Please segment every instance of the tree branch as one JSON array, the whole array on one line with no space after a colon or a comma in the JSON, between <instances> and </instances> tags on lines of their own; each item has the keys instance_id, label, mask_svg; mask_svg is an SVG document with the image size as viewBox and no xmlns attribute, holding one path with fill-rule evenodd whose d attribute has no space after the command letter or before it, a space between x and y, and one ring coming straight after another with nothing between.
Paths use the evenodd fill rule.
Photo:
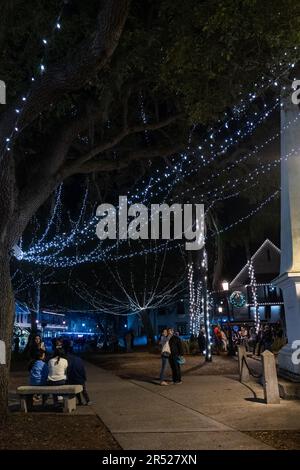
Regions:
<instances>
[{"instance_id":1,"label":"tree branch","mask_svg":"<svg viewBox=\"0 0 300 470\"><path fill-rule=\"evenodd\" d=\"M75 172L81 174L85 173L100 172L111 172L116 170L120 170L129 166L133 161L150 159L159 157L163 158L177 153L183 150L184 146L183 144L179 144L171 146L165 147L160 146L147 149L143 149L132 152L124 159L115 161L93 161L87 162Z\"/></svg>"},{"instance_id":2,"label":"tree branch","mask_svg":"<svg viewBox=\"0 0 300 470\"><path fill-rule=\"evenodd\" d=\"M100 144L87 153L83 155L70 164L66 165L63 171L63 177L71 176L72 174L79 173L81 168L83 168L86 162L90 161L98 155L114 147L127 137L131 135L145 131L156 130L163 128L176 121L181 115L177 114L169 117L161 121L156 123L144 124L135 125L122 130L120 133L111 140Z\"/></svg>"},{"instance_id":3,"label":"tree branch","mask_svg":"<svg viewBox=\"0 0 300 470\"><path fill-rule=\"evenodd\" d=\"M94 73L97 70L103 68L112 55L117 45L126 20L131 0L98 0L99 10L97 17L97 26L93 35L82 43L76 50L75 54L69 56L64 63L59 63L52 66L47 69L42 77L33 84L18 120L18 126L20 130L32 123L39 114L51 104L55 104L61 97L65 93L80 89ZM5 136L10 135L16 121L16 116L15 109L18 105L10 108L3 116L0 123L0 147L5 140Z\"/></svg>"}]
</instances>

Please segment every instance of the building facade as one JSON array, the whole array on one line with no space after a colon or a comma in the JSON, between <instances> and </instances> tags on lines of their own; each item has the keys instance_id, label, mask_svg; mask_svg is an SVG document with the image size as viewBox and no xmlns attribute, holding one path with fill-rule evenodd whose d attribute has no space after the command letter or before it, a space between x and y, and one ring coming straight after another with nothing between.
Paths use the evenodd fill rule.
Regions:
<instances>
[{"instance_id":1,"label":"building facade","mask_svg":"<svg viewBox=\"0 0 300 470\"><path fill-rule=\"evenodd\" d=\"M271 283L278 276L280 268L280 249L269 240L267 239L254 254L251 259L255 281L255 286L249 270L249 262L245 264L241 270L229 284L228 289L213 292L213 318L215 323L225 322L229 320L237 322L254 322L255 310L254 288L261 322L275 323L280 322L284 325L284 305L281 290Z\"/></svg>"}]
</instances>

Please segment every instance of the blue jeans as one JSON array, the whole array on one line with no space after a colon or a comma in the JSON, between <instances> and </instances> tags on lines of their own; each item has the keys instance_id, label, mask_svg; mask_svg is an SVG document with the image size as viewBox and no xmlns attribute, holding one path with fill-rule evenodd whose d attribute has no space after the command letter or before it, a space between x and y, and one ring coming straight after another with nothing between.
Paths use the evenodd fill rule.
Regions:
<instances>
[{"instance_id":1,"label":"blue jeans","mask_svg":"<svg viewBox=\"0 0 300 470\"><path fill-rule=\"evenodd\" d=\"M164 381L164 376L165 370L167 366L169 360L168 357L166 357L162 355L161 358L162 362L160 374L160 381Z\"/></svg>"},{"instance_id":2,"label":"blue jeans","mask_svg":"<svg viewBox=\"0 0 300 470\"><path fill-rule=\"evenodd\" d=\"M64 385L66 384L66 380L53 381L49 380L48 381L47 385L50 386L59 386ZM53 394L53 402L55 405L58 404L58 396L57 394Z\"/></svg>"}]
</instances>

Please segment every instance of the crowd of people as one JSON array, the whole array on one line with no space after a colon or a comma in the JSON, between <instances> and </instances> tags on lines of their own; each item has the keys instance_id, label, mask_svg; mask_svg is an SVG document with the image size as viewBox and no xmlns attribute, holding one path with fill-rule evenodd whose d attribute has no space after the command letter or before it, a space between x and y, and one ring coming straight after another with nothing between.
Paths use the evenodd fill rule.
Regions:
<instances>
[{"instance_id":1,"label":"crowd of people","mask_svg":"<svg viewBox=\"0 0 300 470\"><path fill-rule=\"evenodd\" d=\"M223 325L214 325L212 328L212 349L214 354L226 353L235 355L237 350L237 345L244 345L246 349L254 354L260 355L263 351L268 350L272 351L275 340L285 341L283 328L279 324L267 324L261 325L257 333L255 326L246 324L241 326L229 324ZM161 357L160 384L163 386L171 384L165 379L167 366L169 363L172 373L172 383L177 384L182 384L181 373L181 365L185 362L183 357L184 351L183 344L178 333L175 332L173 328L166 328L161 333L159 342ZM206 338L204 328L201 328L198 335L191 335L190 339L190 343L198 345L198 350L200 354L204 354L206 349Z\"/></svg>"},{"instance_id":2,"label":"crowd of people","mask_svg":"<svg viewBox=\"0 0 300 470\"><path fill-rule=\"evenodd\" d=\"M258 355L265 350L273 351L274 341L277 339L284 340L284 333L280 324L267 324L261 325L257 333L255 326L246 326L248 325L239 326L227 324L223 326L217 325L213 326L213 345L215 353L218 354L221 352L229 352L230 348L234 352L236 351L238 345L245 345L246 350Z\"/></svg>"},{"instance_id":3,"label":"crowd of people","mask_svg":"<svg viewBox=\"0 0 300 470\"><path fill-rule=\"evenodd\" d=\"M91 403L87 390L86 385L87 378L84 364L81 358L73 354L71 343L60 338L53 338L52 345L53 350L51 354L47 352L44 343L39 335L36 335L31 338L29 346L30 363L28 368L29 372L29 384L32 386L57 386L69 384L74 385L82 385L83 389L82 394L76 395L79 406L83 404L82 395L86 405L90 405ZM53 400L54 406L58 407L60 397L53 393ZM49 398L43 394L43 406ZM38 394L34 399L39 399Z\"/></svg>"},{"instance_id":4,"label":"crowd of people","mask_svg":"<svg viewBox=\"0 0 300 470\"><path fill-rule=\"evenodd\" d=\"M81 358L73 354L73 345L70 339L52 338L52 355L47 352L44 343L39 335L35 335L31 340L28 349L30 357L29 372L29 383L33 386L39 386L46 385L50 386L70 384L83 386L83 392L77 396L79 406L83 404L82 395L87 405L91 404L86 387L86 373L84 364ZM257 333L255 326L245 324L240 326L227 323L222 325L218 324L212 327L212 351L216 354L226 353L234 355L239 344L244 345L246 350L258 355L265 350L273 350L274 341L278 339L284 342L284 333L280 324L263 324ZM177 332L172 328L165 328L161 333L159 340L161 356L160 385L165 386L171 384L166 379L166 370L169 363L172 374L172 383L177 384L182 384L181 366L184 362L184 345ZM193 334L190 339L190 343L197 344L199 353L204 355L206 348L206 341L205 330L201 328L197 337ZM131 331L124 336L125 351L132 352L134 335ZM53 395L54 406L58 406L58 397Z\"/></svg>"}]
</instances>

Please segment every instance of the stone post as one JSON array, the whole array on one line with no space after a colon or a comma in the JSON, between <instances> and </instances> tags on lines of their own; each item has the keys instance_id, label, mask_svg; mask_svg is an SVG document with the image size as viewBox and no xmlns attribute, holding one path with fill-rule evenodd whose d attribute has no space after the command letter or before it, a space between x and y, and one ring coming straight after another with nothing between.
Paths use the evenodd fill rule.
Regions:
<instances>
[{"instance_id":1,"label":"stone post","mask_svg":"<svg viewBox=\"0 0 300 470\"><path fill-rule=\"evenodd\" d=\"M280 404L280 400L278 383L275 359L274 355L270 351L266 350L261 354L262 360L263 373L263 377L264 397L267 404Z\"/></svg>"},{"instance_id":2,"label":"stone post","mask_svg":"<svg viewBox=\"0 0 300 470\"><path fill-rule=\"evenodd\" d=\"M281 165L281 264L279 277L273 283L282 289L285 309L285 314L287 330L288 344L281 349L278 356L279 374L296 381L300 381L300 364L296 364L292 359L294 350L295 341L300 339L300 108L291 102L291 93L289 97L282 100L281 119L281 156L282 160Z\"/></svg>"},{"instance_id":3,"label":"stone post","mask_svg":"<svg viewBox=\"0 0 300 470\"><path fill-rule=\"evenodd\" d=\"M238 366L239 370L240 382L247 382L250 380L249 371L245 363L247 356L246 350L245 346L241 345L238 345Z\"/></svg>"}]
</instances>

